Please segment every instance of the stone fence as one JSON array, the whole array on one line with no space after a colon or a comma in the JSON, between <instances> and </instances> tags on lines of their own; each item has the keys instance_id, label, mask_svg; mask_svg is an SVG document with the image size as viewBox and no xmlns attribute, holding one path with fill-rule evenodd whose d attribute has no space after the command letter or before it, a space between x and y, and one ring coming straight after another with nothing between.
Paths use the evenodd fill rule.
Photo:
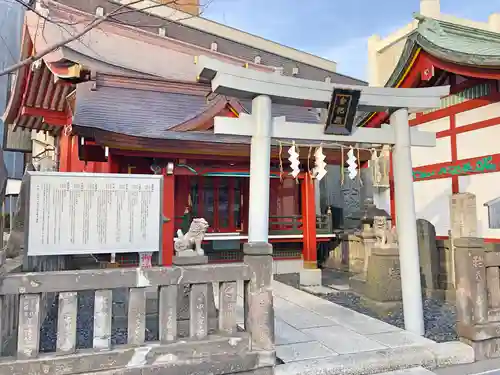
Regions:
<instances>
[{"instance_id":1,"label":"stone fence","mask_svg":"<svg viewBox=\"0 0 500 375\"><path fill-rule=\"evenodd\" d=\"M14 375L36 374L59 375L85 374L97 372L109 375L138 375L163 373L176 374L196 373L239 374L272 374L275 362L274 341L274 314L271 288L272 252L268 244L245 245L244 264L182 266L124 269L73 270L23 273L17 267L4 264L0 276L0 349L5 353L12 350L4 345L13 346L12 356L0 359L0 373ZM128 295L128 312L125 343L114 345L113 318L113 292L119 288L126 288ZM56 333L54 350L42 353L40 343L48 333L45 328L41 329L45 315L43 295L58 294L54 307L57 316L54 320ZM157 338L149 338L146 322L146 303L152 290L159 300ZM209 291L214 282L219 284L219 306L216 329L210 330L208 311ZM244 329L237 324L237 281L244 283ZM189 316L187 338L178 328L179 307L186 296ZM90 334L91 348L82 348L77 337L85 319L90 320L90 326L83 333ZM90 301L82 302L78 294L91 292ZM94 308L88 313L89 304Z\"/></svg>"},{"instance_id":2,"label":"stone fence","mask_svg":"<svg viewBox=\"0 0 500 375\"><path fill-rule=\"evenodd\" d=\"M4 296L0 296L0 354L12 354L15 350L15 345L17 334L19 307L19 294L11 294ZM23 261L24 256L22 255L12 259L7 259L5 250L0 251L0 284L5 276L20 274L24 266ZM67 257L53 257L39 257L31 264L34 270L40 271L38 272L64 270L67 266ZM40 318L44 320L56 297L55 293L40 293Z\"/></svg>"},{"instance_id":3,"label":"stone fence","mask_svg":"<svg viewBox=\"0 0 500 375\"><path fill-rule=\"evenodd\" d=\"M476 360L500 357L500 250L493 244L485 244L482 238L456 238L454 245L456 250L455 257L457 288L456 294L457 316L457 330L461 340L474 348Z\"/></svg>"}]
</instances>

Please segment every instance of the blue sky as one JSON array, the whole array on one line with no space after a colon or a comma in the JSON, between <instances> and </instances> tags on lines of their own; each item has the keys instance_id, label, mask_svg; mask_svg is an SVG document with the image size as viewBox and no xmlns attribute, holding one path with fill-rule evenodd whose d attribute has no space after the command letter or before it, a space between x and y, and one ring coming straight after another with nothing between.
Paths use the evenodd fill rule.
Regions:
<instances>
[{"instance_id":1,"label":"blue sky","mask_svg":"<svg viewBox=\"0 0 500 375\"><path fill-rule=\"evenodd\" d=\"M373 34L385 36L410 22L412 18L412 13L419 10L419 0L248 0L213 0L204 12L204 16L213 20L275 41L290 46L334 60L338 63L338 72L366 80L367 38ZM478 21L486 21L489 14L500 11L500 0L441 0L441 12ZM202 4L208 0L201 0Z\"/></svg>"}]
</instances>

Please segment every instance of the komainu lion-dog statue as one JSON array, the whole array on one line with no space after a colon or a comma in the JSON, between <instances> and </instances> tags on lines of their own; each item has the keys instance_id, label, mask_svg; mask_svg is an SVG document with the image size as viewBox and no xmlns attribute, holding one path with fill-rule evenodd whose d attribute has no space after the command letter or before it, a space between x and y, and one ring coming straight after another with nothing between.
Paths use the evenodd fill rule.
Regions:
<instances>
[{"instance_id":1,"label":"komainu lion-dog statue","mask_svg":"<svg viewBox=\"0 0 500 375\"><path fill-rule=\"evenodd\" d=\"M375 216L374 219L373 228L376 239L376 245L382 247L390 247L396 245L398 241L397 237L397 233L395 228L390 228L389 223L386 217L382 216Z\"/></svg>"},{"instance_id":2,"label":"komainu lion-dog statue","mask_svg":"<svg viewBox=\"0 0 500 375\"><path fill-rule=\"evenodd\" d=\"M208 222L203 218L194 218L187 233L185 235L180 228L177 232L177 238L174 239L174 247L176 256L204 256L204 251L201 246L204 237L207 230L209 226Z\"/></svg>"}]
</instances>

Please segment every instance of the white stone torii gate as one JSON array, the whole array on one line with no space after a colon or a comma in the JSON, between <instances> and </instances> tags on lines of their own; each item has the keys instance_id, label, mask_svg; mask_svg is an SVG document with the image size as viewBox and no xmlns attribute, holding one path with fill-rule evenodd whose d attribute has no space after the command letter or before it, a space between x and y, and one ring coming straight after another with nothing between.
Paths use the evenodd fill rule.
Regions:
<instances>
[{"instance_id":1,"label":"white stone torii gate","mask_svg":"<svg viewBox=\"0 0 500 375\"><path fill-rule=\"evenodd\" d=\"M361 86L341 85L307 80L248 69L201 56L198 61L199 79L211 82L212 92L252 101L252 114L233 118L216 117L214 130L216 134L251 136L249 227L248 242L268 242L270 166L271 138L314 141L319 142L387 144L394 145L393 161L396 208L396 222L398 233L405 326L407 330L420 335L424 335L424 328L418 244L417 238L411 155L410 146L434 147L436 143L436 134L409 128L408 112L419 112L440 107L440 98L449 94L449 86L441 87L410 89L381 88ZM361 91L358 109L362 111L391 111L390 126L385 125L380 129L354 128L352 134L348 136L323 134L324 125L288 122L282 117L273 119L271 110L272 102L276 103L317 108L328 108L334 87Z\"/></svg>"}]
</instances>

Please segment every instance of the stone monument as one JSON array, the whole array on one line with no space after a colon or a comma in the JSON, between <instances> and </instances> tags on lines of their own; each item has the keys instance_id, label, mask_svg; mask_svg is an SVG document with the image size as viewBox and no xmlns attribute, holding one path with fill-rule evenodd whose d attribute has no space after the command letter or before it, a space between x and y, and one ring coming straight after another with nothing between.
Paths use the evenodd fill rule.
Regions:
<instances>
[{"instance_id":1,"label":"stone monument","mask_svg":"<svg viewBox=\"0 0 500 375\"><path fill-rule=\"evenodd\" d=\"M439 289L439 280L440 262L436 239L436 233L434 225L430 222L424 219L417 219L417 233L419 248L419 252L422 282L422 287L426 293L431 293L434 291Z\"/></svg>"},{"instance_id":2,"label":"stone monument","mask_svg":"<svg viewBox=\"0 0 500 375\"><path fill-rule=\"evenodd\" d=\"M454 241L459 238L466 237L477 237L477 230L478 224L477 213L476 196L471 193L459 193L451 195L450 204L450 213L451 217L450 224L451 229L449 234L451 245L451 265L448 279L448 283L456 289L455 262L455 256L456 248L454 245Z\"/></svg>"},{"instance_id":3,"label":"stone monument","mask_svg":"<svg viewBox=\"0 0 500 375\"><path fill-rule=\"evenodd\" d=\"M5 248L7 258L14 258L24 254L25 246L25 229L25 222L28 204L29 194L29 178L27 172L35 171L34 167L30 162L26 167L21 186L20 192L18 198L14 217L10 218L11 232ZM24 260L25 262L25 267L28 267L27 263L28 259L27 255Z\"/></svg>"}]
</instances>

